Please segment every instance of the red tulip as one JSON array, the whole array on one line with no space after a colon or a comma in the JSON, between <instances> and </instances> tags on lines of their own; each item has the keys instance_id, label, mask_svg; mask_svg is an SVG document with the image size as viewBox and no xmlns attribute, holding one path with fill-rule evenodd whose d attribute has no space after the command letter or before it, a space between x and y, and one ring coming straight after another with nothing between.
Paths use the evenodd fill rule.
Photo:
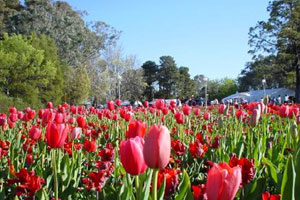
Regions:
<instances>
[{"instance_id":1,"label":"red tulip","mask_svg":"<svg viewBox=\"0 0 300 200\"><path fill-rule=\"evenodd\" d=\"M63 146L67 137L67 135L69 131L69 127L65 124L58 124L54 122L49 122L47 126L46 133L47 144L52 148L59 148Z\"/></svg>"},{"instance_id":2,"label":"red tulip","mask_svg":"<svg viewBox=\"0 0 300 200\"><path fill-rule=\"evenodd\" d=\"M184 142L180 141L182 140L176 139L178 140L173 140L171 141L171 145L172 149L177 156L179 156L185 154L185 147Z\"/></svg>"},{"instance_id":3,"label":"red tulip","mask_svg":"<svg viewBox=\"0 0 300 200\"><path fill-rule=\"evenodd\" d=\"M149 102L148 101L144 101L143 103L144 107L148 108L149 106Z\"/></svg>"},{"instance_id":4,"label":"red tulip","mask_svg":"<svg viewBox=\"0 0 300 200\"><path fill-rule=\"evenodd\" d=\"M170 105L173 109L174 108L176 107L176 103L173 99L170 103Z\"/></svg>"},{"instance_id":5,"label":"red tulip","mask_svg":"<svg viewBox=\"0 0 300 200\"><path fill-rule=\"evenodd\" d=\"M28 165L32 165L33 163L33 158L32 154L28 153L26 156L26 162Z\"/></svg>"},{"instance_id":6,"label":"red tulip","mask_svg":"<svg viewBox=\"0 0 300 200\"><path fill-rule=\"evenodd\" d=\"M18 119L23 119L23 117L24 115L22 111L18 111L17 115L18 113Z\"/></svg>"},{"instance_id":7,"label":"red tulip","mask_svg":"<svg viewBox=\"0 0 300 200\"><path fill-rule=\"evenodd\" d=\"M185 104L184 106L183 104L182 110L184 114L185 115L189 115L191 113L192 107L188 106L190 105Z\"/></svg>"},{"instance_id":8,"label":"red tulip","mask_svg":"<svg viewBox=\"0 0 300 200\"><path fill-rule=\"evenodd\" d=\"M145 162L143 153L144 145L144 139L138 136L134 138L130 138L126 141L121 141L119 154L120 152L120 159L123 166L127 173L128 173L132 175L136 175L141 174L145 172L147 168L147 166Z\"/></svg>"},{"instance_id":9,"label":"red tulip","mask_svg":"<svg viewBox=\"0 0 300 200\"><path fill-rule=\"evenodd\" d=\"M17 109L14 107L9 107L9 113L17 113Z\"/></svg>"},{"instance_id":10,"label":"red tulip","mask_svg":"<svg viewBox=\"0 0 300 200\"><path fill-rule=\"evenodd\" d=\"M10 121L14 123L15 122L18 120L18 114L16 113L10 113L9 116Z\"/></svg>"},{"instance_id":11,"label":"red tulip","mask_svg":"<svg viewBox=\"0 0 300 200\"><path fill-rule=\"evenodd\" d=\"M237 119L240 120L244 118L245 114L241 109L238 109L235 114Z\"/></svg>"},{"instance_id":12,"label":"red tulip","mask_svg":"<svg viewBox=\"0 0 300 200\"><path fill-rule=\"evenodd\" d=\"M279 112L280 117L284 118L287 117L288 117L289 113L289 106L282 105L281 107L280 105Z\"/></svg>"},{"instance_id":13,"label":"red tulip","mask_svg":"<svg viewBox=\"0 0 300 200\"><path fill-rule=\"evenodd\" d=\"M53 108L53 106L52 102L47 102L47 108L49 109Z\"/></svg>"},{"instance_id":14,"label":"red tulip","mask_svg":"<svg viewBox=\"0 0 300 200\"><path fill-rule=\"evenodd\" d=\"M41 131L38 127L34 126L32 126L29 132L29 137L34 140L39 140L41 137Z\"/></svg>"},{"instance_id":15,"label":"red tulip","mask_svg":"<svg viewBox=\"0 0 300 200\"><path fill-rule=\"evenodd\" d=\"M0 114L0 126L4 126L6 123L6 115L1 113Z\"/></svg>"},{"instance_id":16,"label":"red tulip","mask_svg":"<svg viewBox=\"0 0 300 200\"><path fill-rule=\"evenodd\" d=\"M210 118L210 113L204 113L203 119L204 118L205 120L209 120Z\"/></svg>"},{"instance_id":17,"label":"red tulip","mask_svg":"<svg viewBox=\"0 0 300 200\"><path fill-rule=\"evenodd\" d=\"M52 110L47 109L45 110L44 111L42 117L42 125L45 126L54 119L54 115L52 111Z\"/></svg>"},{"instance_id":18,"label":"red tulip","mask_svg":"<svg viewBox=\"0 0 300 200\"><path fill-rule=\"evenodd\" d=\"M116 101L116 105L119 106L121 106L122 102L120 99L117 99Z\"/></svg>"},{"instance_id":19,"label":"red tulip","mask_svg":"<svg viewBox=\"0 0 300 200\"><path fill-rule=\"evenodd\" d=\"M281 199L281 195L277 194L279 195L272 195L268 192L266 192L262 194L262 200L280 200Z\"/></svg>"},{"instance_id":20,"label":"red tulip","mask_svg":"<svg viewBox=\"0 0 300 200\"><path fill-rule=\"evenodd\" d=\"M147 127L147 123L140 120L131 120L128 126L128 131L126 133L126 138L133 138L137 136L141 137L142 139L145 135Z\"/></svg>"},{"instance_id":21,"label":"red tulip","mask_svg":"<svg viewBox=\"0 0 300 200\"><path fill-rule=\"evenodd\" d=\"M144 153L144 155L145 161L148 167L153 168L158 168L162 169L166 167L167 164L169 163L170 157L171 146L170 135L168 128L162 125L152 125L150 128L149 132L145 138Z\"/></svg>"},{"instance_id":22,"label":"red tulip","mask_svg":"<svg viewBox=\"0 0 300 200\"><path fill-rule=\"evenodd\" d=\"M65 119L65 117L63 113L58 113L58 111L55 115L54 121L55 119L56 123L64 123Z\"/></svg>"},{"instance_id":23,"label":"red tulip","mask_svg":"<svg viewBox=\"0 0 300 200\"><path fill-rule=\"evenodd\" d=\"M207 196L205 190L205 185L203 184L201 185L192 185L193 194L194 200L207 200Z\"/></svg>"},{"instance_id":24,"label":"red tulip","mask_svg":"<svg viewBox=\"0 0 300 200\"><path fill-rule=\"evenodd\" d=\"M115 109L114 102L115 101L107 101L107 108L111 111Z\"/></svg>"},{"instance_id":25,"label":"red tulip","mask_svg":"<svg viewBox=\"0 0 300 200\"><path fill-rule=\"evenodd\" d=\"M198 108L194 108L193 110L194 114L198 116L200 113L200 109Z\"/></svg>"},{"instance_id":26,"label":"red tulip","mask_svg":"<svg viewBox=\"0 0 300 200\"><path fill-rule=\"evenodd\" d=\"M162 107L162 111L164 115L166 115L170 112L169 111L168 107L164 107L163 109Z\"/></svg>"},{"instance_id":27,"label":"red tulip","mask_svg":"<svg viewBox=\"0 0 300 200\"><path fill-rule=\"evenodd\" d=\"M155 105L156 108L160 110L165 107L165 101L162 99L157 99Z\"/></svg>"},{"instance_id":28,"label":"red tulip","mask_svg":"<svg viewBox=\"0 0 300 200\"><path fill-rule=\"evenodd\" d=\"M233 200L238 190L242 180L241 168L237 166L237 167L232 168L226 163L222 163L218 164L214 164L212 168L209 171L207 177L206 188L207 196L209 200Z\"/></svg>"},{"instance_id":29,"label":"red tulip","mask_svg":"<svg viewBox=\"0 0 300 200\"><path fill-rule=\"evenodd\" d=\"M178 112L176 112L174 116L177 123L179 124L183 124L184 122L184 115L182 113Z\"/></svg>"},{"instance_id":30,"label":"red tulip","mask_svg":"<svg viewBox=\"0 0 300 200\"><path fill-rule=\"evenodd\" d=\"M86 119L82 116L78 116L77 119L78 126L82 128L85 128L86 124Z\"/></svg>"},{"instance_id":31,"label":"red tulip","mask_svg":"<svg viewBox=\"0 0 300 200\"><path fill-rule=\"evenodd\" d=\"M95 152L97 148L97 145L95 141L94 140L90 141L89 140L85 140L84 143L84 147L87 152Z\"/></svg>"},{"instance_id":32,"label":"red tulip","mask_svg":"<svg viewBox=\"0 0 300 200\"><path fill-rule=\"evenodd\" d=\"M164 197L166 199L170 199L167 197L169 197L175 192L177 187L178 187L179 183L178 171L179 173L180 171L181 170L167 168L165 169L163 169L159 170L158 177L158 181L157 186L158 190L160 188L162 183L163 183L164 178L166 179L166 183Z\"/></svg>"},{"instance_id":33,"label":"red tulip","mask_svg":"<svg viewBox=\"0 0 300 200\"><path fill-rule=\"evenodd\" d=\"M30 110L27 110L27 114L26 112L28 119L29 120L30 120L34 119L35 115L35 110L31 110L29 107Z\"/></svg>"},{"instance_id":34,"label":"red tulip","mask_svg":"<svg viewBox=\"0 0 300 200\"><path fill-rule=\"evenodd\" d=\"M299 108L295 107L290 107L288 117L291 119L293 119L294 115L296 118L299 114Z\"/></svg>"},{"instance_id":35,"label":"red tulip","mask_svg":"<svg viewBox=\"0 0 300 200\"><path fill-rule=\"evenodd\" d=\"M7 185L17 184L16 189L16 193L18 196L29 197L25 199L34 199L35 193L41 189L43 184L45 184L45 180L37 175L36 177L34 171L28 171L24 168L22 168L19 172L15 172L13 166L9 168L11 173L15 178L10 178L8 181Z\"/></svg>"},{"instance_id":36,"label":"red tulip","mask_svg":"<svg viewBox=\"0 0 300 200\"><path fill-rule=\"evenodd\" d=\"M253 159L249 160L247 158L243 158L239 159L234 156L230 159L229 164L230 167L240 166L242 171L242 184L245 185L251 182L255 174L255 170L256 170L254 165L254 161Z\"/></svg>"},{"instance_id":37,"label":"red tulip","mask_svg":"<svg viewBox=\"0 0 300 200\"><path fill-rule=\"evenodd\" d=\"M219 114L224 114L226 107L226 105L222 104L221 104L218 109Z\"/></svg>"},{"instance_id":38,"label":"red tulip","mask_svg":"<svg viewBox=\"0 0 300 200\"><path fill-rule=\"evenodd\" d=\"M116 114L114 114L112 118L115 122L116 121L118 120L118 115Z\"/></svg>"},{"instance_id":39,"label":"red tulip","mask_svg":"<svg viewBox=\"0 0 300 200\"><path fill-rule=\"evenodd\" d=\"M75 118L71 117L68 119L68 123L70 124L74 124L75 122Z\"/></svg>"},{"instance_id":40,"label":"red tulip","mask_svg":"<svg viewBox=\"0 0 300 200\"><path fill-rule=\"evenodd\" d=\"M204 143L204 145L200 143L201 142L197 140L194 142L190 142L189 146L189 150L193 157L196 158L201 158L205 155L208 150L208 148Z\"/></svg>"}]
</instances>

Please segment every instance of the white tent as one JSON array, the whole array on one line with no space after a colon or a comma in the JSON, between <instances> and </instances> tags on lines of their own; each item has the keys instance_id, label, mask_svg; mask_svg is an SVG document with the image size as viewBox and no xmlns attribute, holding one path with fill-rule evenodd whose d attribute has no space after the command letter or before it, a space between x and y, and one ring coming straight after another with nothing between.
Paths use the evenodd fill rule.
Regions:
<instances>
[{"instance_id":1,"label":"white tent","mask_svg":"<svg viewBox=\"0 0 300 200\"><path fill-rule=\"evenodd\" d=\"M253 102L258 101L266 95L272 97L276 97L276 98L280 95L283 101L284 95L293 96L295 95L295 92L289 89L283 88L278 88L276 89L266 89L265 91L263 90L255 90L244 92L233 94L229 96L222 99L222 102L228 101L230 99L241 99L241 98L246 100L249 102Z\"/></svg>"}]
</instances>

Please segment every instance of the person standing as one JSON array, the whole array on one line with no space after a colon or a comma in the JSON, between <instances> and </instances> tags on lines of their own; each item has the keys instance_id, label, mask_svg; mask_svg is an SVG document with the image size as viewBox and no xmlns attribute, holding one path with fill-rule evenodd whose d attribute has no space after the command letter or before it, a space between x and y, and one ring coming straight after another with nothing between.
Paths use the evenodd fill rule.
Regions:
<instances>
[{"instance_id":1,"label":"person standing","mask_svg":"<svg viewBox=\"0 0 300 200\"><path fill-rule=\"evenodd\" d=\"M286 93L285 95L284 99L284 103L289 103L289 97Z\"/></svg>"},{"instance_id":2,"label":"person standing","mask_svg":"<svg viewBox=\"0 0 300 200\"><path fill-rule=\"evenodd\" d=\"M281 105L281 95L278 95L277 100L277 105Z\"/></svg>"}]
</instances>

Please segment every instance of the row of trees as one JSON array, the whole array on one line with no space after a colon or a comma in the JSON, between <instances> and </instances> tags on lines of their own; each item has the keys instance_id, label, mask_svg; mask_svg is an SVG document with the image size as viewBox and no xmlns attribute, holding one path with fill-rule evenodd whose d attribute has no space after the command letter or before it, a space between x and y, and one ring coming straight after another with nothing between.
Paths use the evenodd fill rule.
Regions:
<instances>
[{"instance_id":1,"label":"row of trees","mask_svg":"<svg viewBox=\"0 0 300 200\"><path fill-rule=\"evenodd\" d=\"M204 97L204 88L207 87L210 99L220 99L229 95L236 92L238 89L236 82L232 79L226 78L219 80L214 80L210 81L206 80L204 75L197 75L193 78L190 76L188 67L178 67L173 57L169 56L162 56L159 60L159 64L157 64L153 61L147 61L141 66L144 71L144 78L147 84L144 92L144 96L146 99L161 98L165 98L167 99L180 97L181 98L201 96Z\"/></svg>"},{"instance_id":2,"label":"row of trees","mask_svg":"<svg viewBox=\"0 0 300 200\"><path fill-rule=\"evenodd\" d=\"M14 102L22 102L27 105L38 106L50 100L56 104L63 102L74 104L80 104L89 98L94 105L103 103L108 99L127 99L131 101L140 100L151 100L155 98L168 98L200 96L204 97L204 88L207 86L210 99L220 99L235 92L261 88L261 80L266 79L269 87L286 87L294 89L299 100L299 84L300 46L298 30L300 26L300 0L274 0L269 4L270 18L267 22L262 21L258 23L256 27L250 29L250 37L249 44L253 47L250 51L253 55L253 61L248 63L236 81L226 78L219 80L205 81L204 75L198 75L191 77L188 67L178 66L172 56L161 56L158 64L153 61L147 61L141 66L135 56L125 56L121 48L116 45L121 33L102 21L86 23L83 19L85 12L76 11L67 3L62 1L40 0L26 0L21 4L19 0L0 0L0 98Z\"/></svg>"},{"instance_id":3,"label":"row of trees","mask_svg":"<svg viewBox=\"0 0 300 200\"><path fill-rule=\"evenodd\" d=\"M90 98L95 104L102 103L107 99L114 99L118 97L118 88L120 88L123 98L132 99L140 98L146 85L143 79L143 71L139 68L135 56L124 56L121 49L116 44L121 32L100 21L86 23L83 19L85 12L76 11L67 3L62 1L40 0L26 0L22 3L18 0L0 0L0 99L11 102L38 107L49 100L56 104L66 102L73 104L80 104ZM122 79L118 80L121 75Z\"/></svg>"},{"instance_id":4,"label":"row of trees","mask_svg":"<svg viewBox=\"0 0 300 200\"><path fill-rule=\"evenodd\" d=\"M250 28L249 37L249 43L251 47L250 53L253 55L253 61L248 63L238 79L240 85L242 90L254 89L261 88L261 80L265 78L269 88L270 87L286 87L295 90L295 97L297 102L300 102L300 21L300 0L274 0L269 3L268 9L270 16L267 21L259 21L255 27Z\"/></svg>"}]
</instances>

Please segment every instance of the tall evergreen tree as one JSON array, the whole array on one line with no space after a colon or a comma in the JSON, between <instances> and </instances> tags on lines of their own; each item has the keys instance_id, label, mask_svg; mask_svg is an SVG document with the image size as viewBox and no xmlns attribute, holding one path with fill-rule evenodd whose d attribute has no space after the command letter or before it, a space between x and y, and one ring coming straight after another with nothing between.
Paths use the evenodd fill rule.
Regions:
<instances>
[{"instance_id":1,"label":"tall evergreen tree","mask_svg":"<svg viewBox=\"0 0 300 200\"><path fill-rule=\"evenodd\" d=\"M300 0L274 0L270 2L268 9L270 13L270 18L266 21L260 21L255 27L250 29L250 38L249 42L252 48L249 52L256 55L262 52L272 55L277 56L273 66L273 70L280 74L282 79L287 79L290 75L294 74L294 79L295 97L297 102L300 102Z\"/></svg>"},{"instance_id":2,"label":"tall evergreen tree","mask_svg":"<svg viewBox=\"0 0 300 200\"><path fill-rule=\"evenodd\" d=\"M141 67L143 68L144 72L144 77L147 84L146 89L145 87L144 96L147 98L145 99L151 100L154 98L155 90L155 83L157 83L158 66L157 65L154 61L146 61Z\"/></svg>"},{"instance_id":3,"label":"tall evergreen tree","mask_svg":"<svg viewBox=\"0 0 300 200\"><path fill-rule=\"evenodd\" d=\"M160 58L160 63L158 71L158 75L159 91L157 94L158 99L159 98L168 98L166 99L177 97L178 93L176 89L177 83L179 76L179 72L175 62L174 58L170 56L163 56L161 57Z\"/></svg>"},{"instance_id":4,"label":"tall evergreen tree","mask_svg":"<svg viewBox=\"0 0 300 200\"><path fill-rule=\"evenodd\" d=\"M22 98L26 102L32 105L40 105L41 101L40 97L42 90L42 88L46 88L55 78L57 71L56 64L50 60L46 60L44 52L45 51L34 48L27 39L20 35L14 35L10 37L6 34L4 36L4 40L0 41L0 88L2 92L11 97L15 97Z\"/></svg>"}]
</instances>

